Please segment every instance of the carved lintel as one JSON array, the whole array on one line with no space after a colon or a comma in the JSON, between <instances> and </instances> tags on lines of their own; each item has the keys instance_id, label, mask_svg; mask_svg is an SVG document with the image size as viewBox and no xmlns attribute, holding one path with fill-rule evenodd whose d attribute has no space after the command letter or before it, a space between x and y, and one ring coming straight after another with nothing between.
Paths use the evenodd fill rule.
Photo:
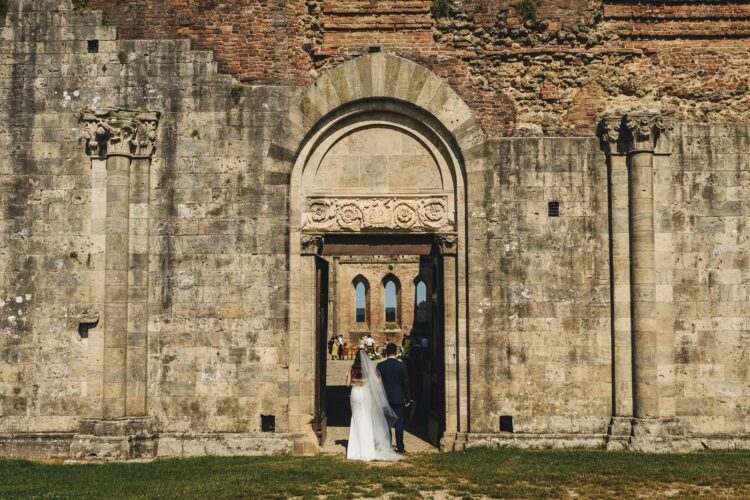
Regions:
<instances>
[{"instance_id":1,"label":"carved lintel","mask_svg":"<svg viewBox=\"0 0 750 500\"><path fill-rule=\"evenodd\" d=\"M301 255L318 255L321 253L323 246L323 235L318 235L302 234L301 237Z\"/></svg>"},{"instance_id":2,"label":"carved lintel","mask_svg":"<svg viewBox=\"0 0 750 500\"><path fill-rule=\"evenodd\" d=\"M309 231L339 231L356 232L372 230L419 231L438 231L452 230L454 226L453 216L450 212L447 195L433 196L330 197L316 196L307 198L306 207L302 220L302 229Z\"/></svg>"},{"instance_id":3,"label":"carved lintel","mask_svg":"<svg viewBox=\"0 0 750 500\"><path fill-rule=\"evenodd\" d=\"M148 158L153 155L156 147L157 132L160 116L160 112L127 110L118 108L83 114L81 120L84 126L82 134L85 144L86 152L89 156L101 158L120 155L137 158Z\"/></svg>"},{"instance_id":4,"label":"carved lintel","mask_svg":"<svg viewBox=\"0 0 750 500\"><path fill-rule=\"evenodd\" d=\"M652 112L633 112L621 116L605 117L600 124L599 133L604 150L609 154L628 154L636 152L648 152L660 154L672 154L672 137L674 129L674 120L670 117Z\"/></svg>"},{"instance_id":5,"label":"carved lintel","mask_svg":"<svg viewBox=\"0 0 750 500\"><path fill-rule=\"evenodd\" d=\"M458 239L457 235L453 234L440 234L435 236L434 243L438 252L442 255L456 255L458 251Z\"/></svg>"}]
</instances>

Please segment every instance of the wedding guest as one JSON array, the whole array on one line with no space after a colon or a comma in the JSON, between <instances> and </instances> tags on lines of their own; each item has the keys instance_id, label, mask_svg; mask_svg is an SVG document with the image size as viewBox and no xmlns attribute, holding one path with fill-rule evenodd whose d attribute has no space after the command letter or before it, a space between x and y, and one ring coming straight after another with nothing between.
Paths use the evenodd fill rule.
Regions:
<instances>
[{"instance_id":1,"label":"wedding guest","mask_svg":"<svg viewBox=\"0 0 750 500\"><path fill-rule=\"evenodd\" d=\"M401 346L402 350L402 357L404 358L408 358L409 356L409 352L411 345L411 332L405 334L402 340Z\"/></svg>"},{"instance_id":2,"label":"wedding guest","mask_svg":"<svg viewBox=\"0 0 750 500\"><path fill-rule=\"evenodd\" d=\"M331 359L334 360L338 359L339 353L339 345L337 340L334 336L333 341L331 356Z\"/></svg>"},{"instance_id":3,"label":"wedding guest","mask_svg":"<svg viewBox=\"0 0 750 500\"><path fill-rule=\"evenodd\" d=\"M328 353L331 360L332 358L333 360L333 345L335 342L335 338L333 335L329 340L327 344Z\"/></svg>"}]
</instances>

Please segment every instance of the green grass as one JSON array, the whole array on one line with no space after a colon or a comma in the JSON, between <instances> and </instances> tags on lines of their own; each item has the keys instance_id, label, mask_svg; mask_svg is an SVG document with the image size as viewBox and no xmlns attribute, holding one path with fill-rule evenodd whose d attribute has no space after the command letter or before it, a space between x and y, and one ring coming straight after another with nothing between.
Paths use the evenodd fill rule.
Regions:
<instances>
[{"instance_id":1,"label":"green grass","mask_svg":"<svg viewBox=\"0 0 750 500\"><path fill-rule=\"evenodd\" d=\"M431 7L431 13L435 19L441 18L448 17L449 13L449 7L448 0L432 0Z\"/></svg>"},{"instance_id":2,"label":"green grass","mask_svg":"<svg viewBox=\"0 0 750 500\"><path fill-rule=\"evenodd\" d=\"M669 492L685 496L707 496L750 497L750 453L737 451L696 453L684 455L653 455L595 450L501 450L475 449L462 453L415 455L398 464L374 465L352 462L334 456L296 457L281 456L224 458L212 457L139 463L68 465L34 463L26 461L0 461L0 498L174 498L272 498L326 496L337 498L391 494L396 498L412 498L422 492L442 490L456 496L488 495L494 497L556 498L576 494L586 498L611 498L660 495Z\"/></svg>"}]
</instances>

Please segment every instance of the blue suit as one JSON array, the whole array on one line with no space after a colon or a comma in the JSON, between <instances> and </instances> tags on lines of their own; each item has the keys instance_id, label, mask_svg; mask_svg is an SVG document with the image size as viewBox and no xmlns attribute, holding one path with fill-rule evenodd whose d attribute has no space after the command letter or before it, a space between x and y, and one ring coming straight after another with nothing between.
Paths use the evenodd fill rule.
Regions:
<instances>
[{"instance_id":1,"label":"blue suit","mask_svg":"<svg viewBox=\"0 0 750 500\"><path fill-rule=\"evenodd\" d=\"M405 364L394 358L389 358L377 365L377 370L382 380L383 384L389 404L397 416L397 420L395 424L396 446L398 451L403 452L404 448L403 436L405 424L405 405L410 399L409 383L407 370Z\"/></svg>"}]
</instances>

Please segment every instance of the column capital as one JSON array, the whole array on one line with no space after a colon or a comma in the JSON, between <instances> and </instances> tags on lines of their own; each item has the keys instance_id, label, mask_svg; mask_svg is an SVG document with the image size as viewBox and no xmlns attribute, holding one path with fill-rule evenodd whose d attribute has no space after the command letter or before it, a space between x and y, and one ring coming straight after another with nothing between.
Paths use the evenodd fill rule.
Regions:
<instances>
[{"instance_id":1,"label":"column capital","mask_svg":"<svg viewBox=\"0 0 750 500\"><path fill-rule=\"evenodd\" d=\"M458 238L456 234L436 234L434 237L434 244L438 252L442 255L456 255L458 250Z\"/></svg>"},{"instance_id":2,"label":"column capital","mask_svg":"<svg viewBox=\"0 0 750 500\"><path fill-rule=\"evenodd\" d=\"M599 126L599 136L602 142L602 147L608 155L625 155L638 152L648 152L656 154L672 154L672 137L674 129L674 121L672 117L653 112L632 112L626 114L603 117Z\"/></svg>"},{"instance_id":3,"label":"column capital","mask_svg":"<svg viewBox=\"0 0 750 500\"><path fill-rule=\"evenodd\" d=\"M301 255L318 255L321 253L323 246L323 235L302 234L300 238L300 243Z\"/></svg>"},{"instance_id":4,"label":"column capital","mask_svg":"<svg viewBox=\"0 0 750 500\"><path fill-rule=\"evenodd\" d=\"M90 156L96 158L105 158L111 156L126 156L132 158L148 158L152 157L156 148L157 132L161 113L157 111L140 111L117 108L84 113L81 119L83 126L82 136L85 142L86 153Z\"/></svg>"}]
</instances>

